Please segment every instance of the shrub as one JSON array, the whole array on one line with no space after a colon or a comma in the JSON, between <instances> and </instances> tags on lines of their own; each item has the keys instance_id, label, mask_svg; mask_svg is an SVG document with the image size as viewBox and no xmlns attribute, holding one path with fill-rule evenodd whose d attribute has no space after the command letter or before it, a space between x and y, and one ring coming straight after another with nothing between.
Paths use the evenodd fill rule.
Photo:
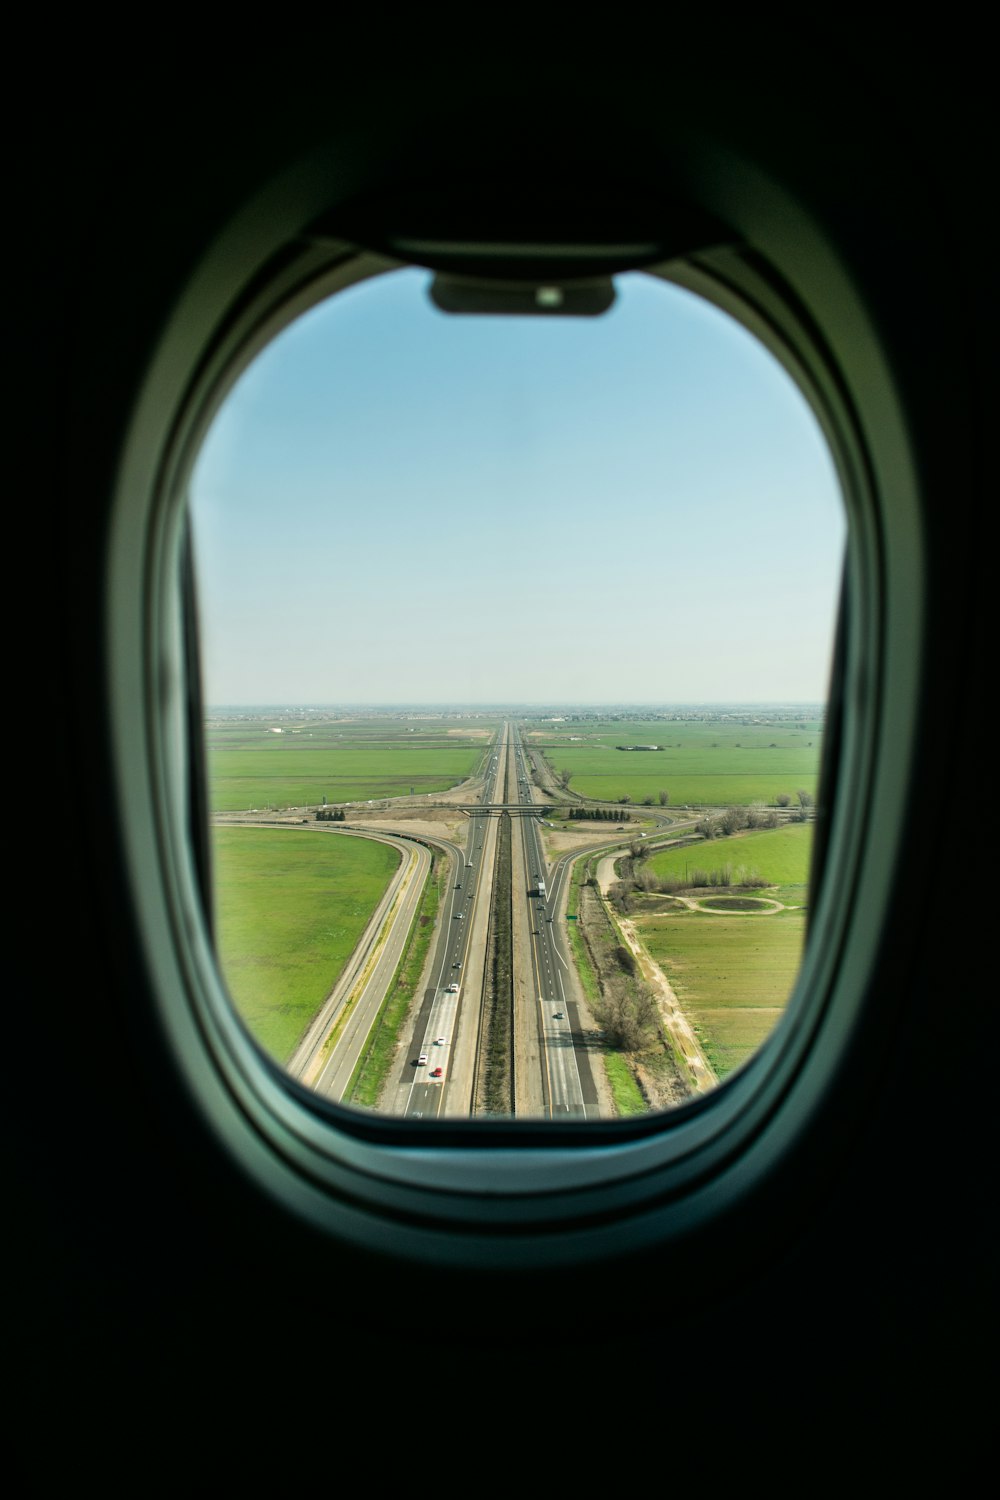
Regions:
<instances>
[{"instance_id":1,"label":"shrub","mask_svg":"<svg viewBox=\"0 0 1000 1500\"><path fill-rule=\"evenodd\" d=\"M634 956L629 949L619 944L615 949L615 958L621 968L627 973L631 975L636 972L636 962Z\"/></svg>"}]
</instances>

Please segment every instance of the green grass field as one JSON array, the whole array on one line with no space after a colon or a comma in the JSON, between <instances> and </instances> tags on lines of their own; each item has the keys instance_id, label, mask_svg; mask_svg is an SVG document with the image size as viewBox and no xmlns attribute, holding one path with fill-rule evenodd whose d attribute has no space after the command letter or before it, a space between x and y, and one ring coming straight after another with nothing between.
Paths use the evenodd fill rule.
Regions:
<instances>
[{"instance_id":1,"label":"green grass field","mask_svg":"<svg viewBox=\"0 0 1000 1500\"><path fill-rule=\"evenodd\" d=\"M474 774L492 738L492 727L479 725L456 732L440 725L412 727L401 721L364 722L269 720L264 716L251 720L209 719L206 734L210 803L214 811L238 811L254 808L300 806L363 801L448 790Z\"/></svg>"},{"instance_id":2,"label":"green grass field","mask_svg":"<svg viewBox=\"0 0 1000 1500\"><path fill-rule=\"evenodd\" d=\"M302 1033L336 982L401 859L395 848L370 840L292 830L213 828L213 848L218 952L221 972L238 1013L259 1044L280 1063L287 1061Z\"/></svg>"},{"instance_id":3,"label":"green grass field","mask_svg":"<svg viewBox=\"0 0 1000 1500\"><path fill-rule=\"evenodd\" d=\"M636 926L644 945L666 973L717 1075L721 1078L744 1062L761 1044L782 1014L800 965L805 933L805 912L801 909L768 916L731 917L691 912L636 917Z\"/></svg>"},{"instance_id":4,"label":"green grass field","mask_svg":"<svg viewBox=\"0 0 1000 1500\"><path fill-rule=\"evenodd\" d=\"M685 865L708 869L750 866L777 888L759 894L777 897L791 909L775 914L723 915L676 909L643 913L640 902L630 915L645 946L667 975L694 1027L708 1058L720 1078L744 1062L761 1044L781 1015L798 973L805 939L807 887L813 828L810 824L792 824L779 829L754 832L651 855L648 866L659 876L685 876Z\"/></svg>"},{"instance_id":5,"label":"green grass field","mask_svg":"<svg viewBox=\"0 0 1000 1500\"><path fill-rule=\"evenodd\" d=\"M749 803L759 799L771 804L781 792L793 797L800 788L816 793L823 728L818 718L779 717L769 721L735 721L731 715L721 719L686 720L641 720L561 726L560 731L534 730L525 738L532 747L543 751L554 772L571 771L570 789L583 797L614 802L627 795L637 805L650 796L658 806L660 790L667 790L670 806L712 806ZM654 751L621 751L616 745L655 744L665 748Z\"/></svg>"},{"instance_id":6,"label":"green grass field","mask_svg":"<svg viewBox=\"0 0 1000 1500\"><path fill-rule=\"evenodd\" d=\"M770 884L783 888L778 894L780 899L799 905L805 898L805 889L808 882L814 827L811 823L791 823L777 829L742 832L727 838L702 841L679 848L660 850L649 857L646 867L660 878L684 878L692 867L712 871L729 866L734 870L741 867L754 869Z\"/></svg>"}]
</instances>

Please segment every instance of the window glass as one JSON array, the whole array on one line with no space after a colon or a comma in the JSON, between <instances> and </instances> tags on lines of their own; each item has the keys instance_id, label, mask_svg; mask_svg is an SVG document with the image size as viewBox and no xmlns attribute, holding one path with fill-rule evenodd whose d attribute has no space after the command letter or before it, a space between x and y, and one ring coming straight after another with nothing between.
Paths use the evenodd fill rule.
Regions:
<instances>
[{"instance_id":1,"label":"window glass","mask_svg":"<svg viewBox=\"0 0 1000 1500\"><path fill-rule=\"evenodd\" d=\"M672 1108L714 1087L747 1061L783 1014L805 943L810 849L846 520L831 458L806 401L774 359L736 322L693 294L637 273L618 277L615 306L598 318L446 316L430 303L427 273L409 269L354 286L300 318L269 345L232 390L205 440L192 481L218 960L232 1003L262 1048L305 1084L348 1106L410 1116L603 1119Z\"/></svg>"}]
</instances>

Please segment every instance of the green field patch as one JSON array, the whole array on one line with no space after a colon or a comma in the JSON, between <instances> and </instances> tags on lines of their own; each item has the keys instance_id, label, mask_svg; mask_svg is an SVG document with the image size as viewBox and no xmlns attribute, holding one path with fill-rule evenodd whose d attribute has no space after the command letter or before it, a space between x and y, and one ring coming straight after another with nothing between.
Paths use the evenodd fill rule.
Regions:
<instances>
[{"instance_id":1,"label":"green field patch","mask_svg":"<svg viewBox=\"0 0 1000 1500\"><path fill-rule=\"evenodd\" d=\"M749 831L735 834L727 838L708 840L655 852L646 862L647 868L660 879L684 879L692 868L710 871L748 867L754 869L769 885L793 888L787 896L779 891L779 898L793 900L796 905L804 901L811 857L814 825L807 823L790 823L776 829Z\"/></svg>"},{"instance_id":2,"label":"green field patch","mask_svg":"<svg viewBox=\"0 0 1000 1500\"><path fill-rule=\"evenodd\" d=\"M354 720L314 715L298 716L283 708L270 715L265 711L250 712L208 713L205 728L206 740L212 746L236 748L255 748L265 741L275 744L310 743L317 747L409 747L435 745L468 745L484 748L497 729L500 720L477 720L474 725L457 726L454 720L422 720L412 723L396 716Z\"/></svg>"},{"instance_id":3,"label":"green field patch","mask_svg":"<svg viewBox=\"0 0 1000 1500\"><path fill-rule=\"evenodd\" d=\"M806 911L798 908L755 921L692 911L646 915L638 910L632 917L642 942L669 979L716 1073L720 1078L748 1059L770 1032L786 1005L798 974L805 938Z\"/></svg>"},{"instance_id":4,"label":"green field patch","mask_svg":"<svg viewBox=\"0 0 1000 1500\"><path fill-rule=\"evenodd\" d=\"M798 711L783 710L777 713L746 712L718 714L706 710L703 714L585 720L544 726L531 725L525 733L525 740L533 748L571 748L596 745L614 749L618 744L658 744L667 749L730 746L748 748L806 744L823 733L823 722L817 711L818 705L809 705ZM659 752L637 752L641 754L654 754Z\"/></svg>"},{"instance_id":5,"label":"green field patch","mask_svg":"<svg viewBox=\"0 0 1000 1500\"><path fill-rule=\"evenodd\" d=\"M337 981L399 864L401 855L394 847L371 840L275 829L216 828L212 829L217 949L221 972L237 1012L261 1047L282 1064L287 1061L304 1031Z\"/></svg>"},{"instance_id":6,"label":"green field patch","mask_svg":"<svg viewBox=\"0 0 1000 1500\"><path fill-rule=\"evenodd\" d=\"M780 1018L783 1007L771 1009L746 1010L730 1008L717 1010L703 1008L699 1012L695 1030L706 1057L720 1080L745 1062L758 1048Z\"/></svg>"},{"instance_id":7,"label":"green field patch","mask_svg":"<svg viewBox=\"0 0 1000 1500\"><path fill-rule=\"evenodd\" d=\"M320 805L325 798L329 803L355 802L410 795L411 788L418 795L450 789L472 776L483 755L482 746L443 744L432 747L422 745L321 747L289 741L279 743L266 739L255 748L208 747L208 770L211 808L216 811L237 811L251 808Z\"/></svg>"},{"instance_id":8,"label":"green field patch","mask_svg":"<svg viewBox=\"0 0 1000 1500\"><path fill-rule=\"evenodd\" d=\"M794 797L799 788L809 791L815 799L818 785L818 762L810 762L783 773L747 775L738 770L716 773L639 775L621 773L602 775L573 773L568 790L592 801L615 802L626 796L630 799L632 811L642 806L646 798L653 798L651 806L658 806L659 790L668 790L669 810L749 804L758 800L774 807L780 794Z\"/></svg>"},{"instance_id":9,"label":"green field patch","mask_svg":"<svg viewBox=\"0 0 1000 1500\"><path fill-rule=\"evenodd\" d=\"M766 723L735 722L731 719L688 721L632 720L590 727L564 726L562 732L536 731L526 736L531 747L544 753L556 776L568 771L570 790L589 799L614 802L625 796L640 805L649 797L658 806L660 791L667 791L670 806L714 806L763 800L772 804L780 793L794 797L799 788L816 793L822 740L821 724L815 716L801 719L780 718ZM618 745L655 744L663 747L654 751L622 751Z\"/></svg>"}]
</instances>

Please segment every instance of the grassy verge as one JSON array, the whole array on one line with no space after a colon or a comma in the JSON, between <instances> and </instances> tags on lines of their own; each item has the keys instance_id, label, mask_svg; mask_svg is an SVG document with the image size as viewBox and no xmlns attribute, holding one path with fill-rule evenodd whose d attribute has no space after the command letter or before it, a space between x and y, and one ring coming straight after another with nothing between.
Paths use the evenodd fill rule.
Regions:
<instances>
[{"instance_id":1,"label":"grassy verge","mask_svg":"<svg viewBox=\"0 0 1000 1500\"><path fill-rule=\"evenodd\" d=\"M599 984L589 953L580 921L568 924L569 941L582 987L588 1002L593 1005L600 1000ZM579 917L581 902L581 888L592 872L593 859L581 858L573 863L567 909Z\"/></svg>"},{"instance_id":2,"label":"grassy verge","mask_svg":"<svg viewBox=\"0 0 1000 1500\"><path fill-rule=\"evenodd\" d=\"M624 1056L616 1052L610 1052L604 1057L605 1068L617 1115L622 1117L646 1113L648 1107Z\"/></svg>"},{"instance_id":3,"label":"grassy verge","mask_svg":"<svg viewBox=\"0 0 1000 1500\"><path fill-rule=\"evenodd\" d=\"M422 900L405 949L369 1037L369 1043L359 1060L344 1098L346 1102L373 1109L378 1107L380 1096L390 1072L398 1038L420 984L431 941L434 935L444 882L448 879L449 861L436 852L432 858L432 867L426 881Z\"/></svg>"}]
</instances>

